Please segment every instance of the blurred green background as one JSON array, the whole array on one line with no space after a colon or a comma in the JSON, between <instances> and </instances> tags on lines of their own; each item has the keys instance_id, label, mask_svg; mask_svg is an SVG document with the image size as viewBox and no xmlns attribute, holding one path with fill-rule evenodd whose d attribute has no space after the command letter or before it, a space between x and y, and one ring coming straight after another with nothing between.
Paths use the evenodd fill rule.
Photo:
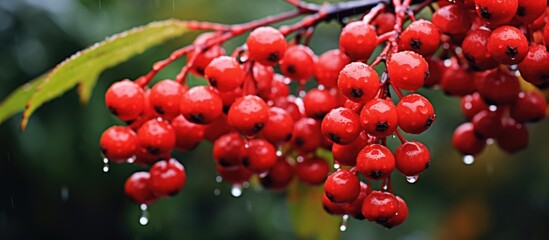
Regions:
<instances>
[{"instance_id":1,"label":"blurred green background","mask_svg":"<svg viewBox=\"0 0 549 240\"><path fill-rule=\"evenodd\" d=\"M109 173L103 173L98 141L103 130L119 122L110 115L104 105L103 94L112 82L125 78L133 79L147 72L155 61L162 59L173 50L190 42L195 34L190 34L155 48L103 73L88 105L80 105L75 89L46 104L33 115L26 130L21 133L18 129L20 113L0 125L0 239L301 239L294 231L300 223L291 220L285 194L247 188L241 198L231 198L229 185L216 183L210 143L204 142L193 152L177 155L186 167L188 176L186 189L175 197L161 200L150 207L150 224L140 227L138 220L140 212L137 206L124 196L123 187L126 177L140 168L128 165L114 165ZM387 230L375 224L351 220L349 230L339 236L343 239L549 239L549 163L547 134L549 130L548 120L530 126L530 147L514 156L507 156L491 145L470 167L463 164L460 156L449 146L453 129L465 120L459 111L459 100L444 96L437 90L422 90L436 107L437 123L423 135L409 138L423 140L432 151L432 167L414 184L407 184L402 176L394 174L394 191L407 201L410 211L409 219L398 228ZM72 54L115 33L156 20L171 18L203 20L226 23L243 22L291 9L289 5L280 0L234 0L228 1L200 0L0 0L0 99L5 98L12 90L39 75ZM336 47L340 28L332 23L319 27L310 45L317 54ZM184 63L179 61L160 74L157 79L172 78ZM238 38L226 45L229 51L244 40ZM221 191L221 196L214 196L213 192L218 187ZM303 218L313 223L317 218Z\"/></svg>"}]
</instances>

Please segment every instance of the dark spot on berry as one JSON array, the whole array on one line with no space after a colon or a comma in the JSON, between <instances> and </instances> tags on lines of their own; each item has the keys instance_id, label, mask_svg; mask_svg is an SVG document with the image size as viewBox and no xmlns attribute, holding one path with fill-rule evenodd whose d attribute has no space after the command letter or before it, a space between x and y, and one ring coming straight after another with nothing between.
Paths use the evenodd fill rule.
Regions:
<instances>
[{"instance_id":1,"label":"dark spot on berry","mask_svg":"<svg viewBox=\"0 0 549 240\"><path fill-rule=\"evenodd\" d=\"M371 177L374 179L378 179L383 176L383 173L380 171L371 171L369 175Z\"/></svg>"},{"instance_id":2,"label":"dark spot on berry","mask_svg":"<svg viewBox=\"0 0 549 240\"><path fill-rule=\"evenodd\" d=\"M227 167L231 166L227 160L223 159L219 159L218 163L223 167Z\"/></svg>"},{"instance_id":3,"label":"dark spot on berry","mask_svg":"<svg viewBox=\"0 0 549 240\"><path fill-rule=\"evenodd\" d=\"M332 202L334 202L334 198L333 195L327 192L325 192L326 197Z\"/></svg>"},{"instance_id":4,"label":"dark spot on berry","mask_svg":"<svg viewBox=\"0 0 549 240\"><path fill-rule=\"evenodd\" d=\"M149 154L154 155L158 155L160 153L160 149L159 148L155 148L148 146L147 145L146 149Z\"/></svg>"},{"instance_id":5,"label":"dark spot on berry","mask_svg":"<svg viewBox=\"0 0 549 240\"><path fill-rule=\"evenodd\" d=\"M388 221L388 218L377 218L376 221L376 223L380 224L384 224L385 223Z\"/></svg>"},{"instance_id":6,"label":"dark spot on berry","mask_svg":"<svg viewBox=\"0 0 549 240\"><path fill-rule=\"evenodd\" d=\"M165 114L165 111L161 108L163 107L158 106L154 106L154 110L159 114L161 115Z\"/></svg>"},{"instance_id":7,"label":"dark spot on berry","mask_svg":"<svg viewBox=\"0 0 549 240\"><path fill-rule=\"evenodd\" d=\"M518 51L517 47L515 47L507 46L505 53L507 56L511 58L515 58L518 53Z\"/></svg>"},{"instance_id":8,"label":"dark spot on berry","mask_svg":"<svg viewBox=\"0 0 549 240\"><path fill-rule=\"evenodd\" d=\"M380 122L376 123L376 131L381 132L385 132L389 127L388 123L386 122L388 121L382 121L384 122Z\"/></svg>"},{"instance_id":9,"label":"dark spot on berry","mask_svg":"<svg viewBox=\"0 0 549 240\"><path fill-rule=\"evenodd\" d=\"M430 161L426 163L424 169L428 169L430 166Z\"/></svg>"},{"instance_id":10,"label":"dark spot on berry","mask_svg":"<svg viewBox=\"0 0 549 240\"><path fill-rule=\"evenodd\" d=\"M102 146L100 146L101 153L104 155L108 154L107 153L107 149Z\"/></svg>"},{"instance_id":11,"label":"dark spot on berry","mask_svg":"<svg viewBox=\"0 0 549 240\"><path fill-rule=\"evenodd\" d=\"M434 116L429 116L427 120L426 121L425 126L429 127L433 124L435 119Z\"/></svg>"},{"instance_id":12,"label":"dark spot on berry","mask_svg":"<svg viewBox=\"0 0 549 240\"><path fill-rule=\"evenodd\" d=\"M285 138L284 141L288 141L292 138L292 134L288 134Z\"/></svg>"},{"instance_id":13,"label":"dark spot on berry","mask_svg":"<svg viewBox=\"0 0 549 240\"><path fill-rule=\"evenodd\" d=\"M294 141L295 145L299 147L303 146L303 145L305 142L305 140L301 137L296 137Z\"/></svg>"},{"instance_id":14,"label":"dark spot on berry","mask_svg":"<svg viewBox=\"0 0 549 240\"><path fill-rule=\"evenodd\" d=\"M204 69L197 67L196 70L199 74L204 75Z\"/></svg>"},{"instance_id":15,"label":"dark spot on berry","mask_svg":"<svg viewBox=\"0 0 549 240\"><path fill-rule=\"evenodd\" d=\"M521 17L526 15L526 12L524 7L520 6L517 8L517 10L516 14L519 16L521 16Z\"/></svg>"},{"instance_id":16,"label":"dark spot on berry","mask_svg":"<svg viewBox=\"0 0 549 240\"><path fill-rule=\"evenodd\" d=\"M269 188L269 187L273 186L273 181L270 175L268 173L266 176L260 179L261 184L265 187Z\"/></svg>"},{"instance_id":17,"label":"dark spot on berry","mask_svg":"<svg viewBox=\"0 0 549 240\"><path fill-rule=\"evenodd\" d=\"M222 113L228 114L229 108L230 110L230 105L226 105L228 106L223 106L222 111L224 112Z\"/></svg>"},{"instance_id":18,"label":"dark spot on berry","mask_svg":"<svg viewBox=\"0 0 549 240\"><path fill-rule=\"evenodd\" d=\"M273 62L278 62L280 57L279 57L278 53L274 52L272 53L270 53L267 58L268 61Z\"/></svg>"},{"instance_id":19,"label":"dark spot on berry","mask_svg":"<svg viewBox=\"0 0 549 240\"><path fill-rule=\"evenodd\" d=\"M293 65L288 65L287 68L287 72L291 74L295 74L297 71L295 66Z\"/></svg>"},{"instance_id":20,"label":"dark spot on berry","mask_svg":"<svg viewBox=\"0 0 549 240\"><path fill-rule=\"evenodd\" d=\"M477 139L482 140L486 138L480 133L476 131L474 131L474 135Z\"/></svg>"},{"instance_id":21,"label":"dark spot on berry","mask_svg":"<svg viewBox=\"0 0 549 240\"><path fill-rule=\"evenodd\" d=\"M332 133L330 133L329 136L330 140L335 143L339 144L341 141L340 137L339 137Z\"/></svg>"},{"instance_id":22,"label":"dark spot on berry","mask_svg":"<svg viewBox=\"0 0 549 240\"><path fill-rule=\"evenodd\" d=\"M318 120L322 120L327 113L328 112L318 112L314 114L313 113L313 118L317 119Z\"/></svg>"},{"instance_id":23,"label":"dark spot on berry","mask_svg":"<svg viewBox=\"0 0 549 240\"><path fill-rule=\"evenodd\" d=\"M383 224L384 227L388 229L391 229L395 226L388 224Z\"/></svg>"},{"instance_id":24,"label":"dark spot on berry","mask_svg":"<svg viewBox=\"0 0 549 240\"><path fill-rule=\"evenodd\" d=\"M217 87L218 83L217 85L217 80L214 78L209 78L209 82L212 87Z\"/></svg>"},{"instance_id":25,"label":"dark spot on berry","mask_svg":"<svg viewBox=\"0 0 549 240\"><path fill-rule=\"evenodd\" d=\"M421 49L421 45L422 45L421 41L418 39L412 38L414 39L411 39L410 43L410 47L414 49L419 49L417 50Z\"/></svg>"},{"instance_id":26,"label":"dark spot on berry","mask_svg":"<svg viewBox=\"0 0 549 240\"><path fill-rule=\"evenodd\" d=\"M108 106L108 108L111 113L112 114L116 116L118 114L116 109L114 107Z\"/></svg>"},{"instance_id":27,"label":"dark spot on berry","mask_svg":"<svg viewBox=\"0 0 549 240\"><path fill-rule=\"evenodd\" d=\"M129 125L133 124L136 120L135 119L126 121L124 122L128 125Z\"/></svg>"},{"instance_id":28,"label":"dark spot on berry","mask_svg":"<svg viewBox=\"0 0 549 240\"><path fill-rule=\"evenodd\" d=\"M543 83L535 85L540 89L545 89L549 88L549 76L543 76L540 78L545 79Z\"/></svg>"},{"instance_id":29,"label":"dark spot on berry","mask_svg":"<svg viewBox=\"0 0 549 240\"><path fill-rule=\"evenodd\" d=\"M191 122L199 124L202 124L204 120L203 117L204 116L200 113L196 113L198 114L191 114L189 115L189 119L187 119Z\"/></svg>"},{"instance_id":30,"label":"dark spot on berry","mask_svg":"<svg viewBox=\"0 0 549 240\"><path fill-rule=\"evenodd\" d=\"M179 192L179 190L174 190L176 191L169 192L168 195L173 197L174 196L178 194Z\"/></svg>"},{"instance_id":31,"label":"dark spot on berry","mask_svg":"<svg viewBox=\"0 0 549 240\"><path fill-rule=\"evenodd\" d=\"M359 98L363 95L363 91L359 88L355 88L351 89L351 96L354 98Z\"/></svg>"},{"instance_id":32,"label":"dark spot on berry","mask_svg":"<svg viewBox=\"0 0 549 240\"><path fill-rule=\"evenodd\" d=\"M489 19L491 18L491 14L488 9L484 7L480 7L480 13L481 17L483 17L485 19Z\"/></svg>"},{"instance_id":33,"label":"dark spot on berry","mask_svg":"<svg viewBox=\"0 0 549 240\"><path fill-rule=\"evenodd\" d=\"M257 133L263 129L264 125L263 123L256 123L253 128L252 131L253 133Z\"/></svg>"},{"instance_id":34,"label":"dark spot on berry","mask_svg":"<svg viewBox=\"0 0 549 240\"><path fill-rule=\"evenodd\" d=\"M488 105L497 105L497 102L493 100L486 97L484 97L482 98L484 102Z\"/></svg>"},{"instance_id":35,"label":"dark spot on berry","mask_svg":"<svg viewBox=\"0 0 549 240\"><path fill-rule=\"evenodd\" d=\"M354 219L360 220L364 220L365 219L364 215L360 212L352 217L356 218Z\"/></svg>"},{"instance_id":36,"label":"dark spot on berry","mask_svg":"<svg viewBox=\"0 0 549 240\"><path fill-rule=\"evenodd\" d=\"M424 82L427 81L428 77L429 79L430 73L427 69L427 71L425 71L424 76Z\"/></svg>"},{"instance_id":37,"label":"dark spot on berry","mask_svg":"<svg viewBox=\"0 0 549 240\"><path fill-rule=\"evenodd\" d=\"M332 214L334 213L330 211L328 207L323 204L323 208L327 213Z\"/></svg>"},{"instance_id":38,"label":"dark spot on berry","mask_svg":"<svg viewBox=\"0 0 549 240\"><path fill-rule=\"evenodd\" d=\"M464 54L465 59L469 61L470 63L474 63L475 61L474 57L468 54Z\"/></svg>"},{"instance_id":39,"label":"dark spot on berry","mask_svg":"<svg viewBox=\"0 0 549 240\"><path fill-rule=\"evenodd\" d=\"M250 164L249 158L246 156L247 157L243 157L241 161L242 161L242 165L246 167L248 167Z\"/></svg>"}]
</instances>

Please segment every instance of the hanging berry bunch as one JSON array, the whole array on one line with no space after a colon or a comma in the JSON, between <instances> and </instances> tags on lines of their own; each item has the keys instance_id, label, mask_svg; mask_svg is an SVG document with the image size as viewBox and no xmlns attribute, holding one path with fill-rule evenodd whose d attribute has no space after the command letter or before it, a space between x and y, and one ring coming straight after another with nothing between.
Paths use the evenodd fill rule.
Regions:
<instances>
[{"instance_id":1,"label":"hanging berry bunch","mask_svg":"<svg viewBox=\"0 0 549 240\"><path fill-rule=\"evenodd\" d=\"M544 119L547 107L546 99L536 90L549 86L549 28L546 2L525 0L458 0L454 1L360 0L319 6L295 0L287 0L296 10L243 24L227 25L188 21L189 27L195 30L207 30L190 45L173 52L170 57L154 64L150 72L134 81L126 80L114 83L105 94L106 107L128 126L113 126L103 133L100 143L105 162L128 162L151 167L148 171L138 172L129 177L125 186L125 193L139 204L151 204L157 199L175 194L184 187L186 180L185 168L171 155L174 150L189 151L204 140L213 142L212 155L220 178L234 186L236 196L252 177L256 177L265 189L284 190L294 178L309 185L324 185L324 196L320 201L328 213L372 221L389 228L400 225L409 215L405 200L394 194L391 184L392 173L396 170L412 184L429 167L431 156L427 146L418 141L405 139L403 133L420 134L428 130L436 121L435 109L429 100L417 92L421 87L437 87L449 95L461 97L463 112L470 121L456 128L452 141L455 148L464 155L467 163L472 163L474 155L481 153L487 143L495 142L506 152L513 153L527 147L528 133L524 124ZM339 39L339 47L317 56L308 44L318 23L331 20L339 21L343 26ZM150 87L150 82L159 70L185 56L187 63L173 80L162 80ZM246 42L229 53L221 45L229 39L249 32ZM188 87L184 81L189 73L207 79L208 86ZM274 28L272 24L300 16L308 15L291 25ZM433 13L432 20L416 19L415 14L426 8ZM387 148L387 138L397 136L401 144L394 149ZM319 148L329 150L333 156L333 164L317 153ZM294 97L291 93L289 85L292 81L299 87ZM304 85L315 79L315 87L306 91ZM381 182L381 189L372 189L375 181ZM382 52L372 56L377 47Z\"/></svg>"}]
</instances>

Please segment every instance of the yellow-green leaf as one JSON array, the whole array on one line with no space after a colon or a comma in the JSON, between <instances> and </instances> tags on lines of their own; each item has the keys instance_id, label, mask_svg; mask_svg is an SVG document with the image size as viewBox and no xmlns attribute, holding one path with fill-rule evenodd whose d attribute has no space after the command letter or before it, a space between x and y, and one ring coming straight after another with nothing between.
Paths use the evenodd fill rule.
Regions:
<instances>
[{"instance_id":1,"label":"yellow-green leaf","mask_svg":"<svg viewBox=\"0 0 549 240\"><path fill-rule=\"evenodd\" d=\"M25 127L31 114L44 103L64 93L78 84L80 84L78 90L80 94L80 98L82 102L87 102L88 99L100 73L106 69L125 61L134 55L139 54L151 47L173 38L180 36L188 31L186 22L172 19L158 22L155 22L120 33L113 36L82 51L75 54L54 68L47 76L42 83L37 86L35 91L29 99L25 107L21 124L21 130ZM0 108L1 113L6 110L4 108ZM13 101L8 98L5 102ZM12 94L10 97L19 97Z\"/></svg>"},{"instance_id":2,"label":"yellow-green leaf","mask_svg":"<svg viewBox=\"0 0 549 240\"><path fill-rule=\"evenodd\" d=\"M316 187L304 185L298 181L293 181L288 190L288 201L290 210L290 214L296 234L298 235L300 239L324 239L328 240L335 239L339 239L340 232L339 231L340 218L335 216L328 215L323 208L321 201L324 192L322 186L316 186Z\"/></svg>"},{"instance_id":3,"label":"yellow-green leaf","mask_svg":"<svg viewBox=\"0 0 549 240\"><path fill-rule=\"evenodd\" d=\"M35 91L35 90L47 77L48 73L46 73L21 86L12 92L4 101L0 103L0 123L16 113L22 111L24 108L26 103Z\"/></svg>"}]
</instances>

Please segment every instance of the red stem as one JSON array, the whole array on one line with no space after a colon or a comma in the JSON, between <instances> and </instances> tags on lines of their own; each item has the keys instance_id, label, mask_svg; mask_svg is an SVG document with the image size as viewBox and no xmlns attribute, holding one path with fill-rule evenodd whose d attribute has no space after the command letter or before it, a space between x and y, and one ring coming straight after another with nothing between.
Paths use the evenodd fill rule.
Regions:
<instances>
[{"instance_id":1,"label":"red stem","mask_svg":"<svg viewBox=\"0 0 549 240\"><path fill-rule=\"evenodd\" d=\"M395 133L399 139L402 145L403 144L407 142L407 141L400 131L399 129L395 129Z\"/></svg>"}]
</instances>

